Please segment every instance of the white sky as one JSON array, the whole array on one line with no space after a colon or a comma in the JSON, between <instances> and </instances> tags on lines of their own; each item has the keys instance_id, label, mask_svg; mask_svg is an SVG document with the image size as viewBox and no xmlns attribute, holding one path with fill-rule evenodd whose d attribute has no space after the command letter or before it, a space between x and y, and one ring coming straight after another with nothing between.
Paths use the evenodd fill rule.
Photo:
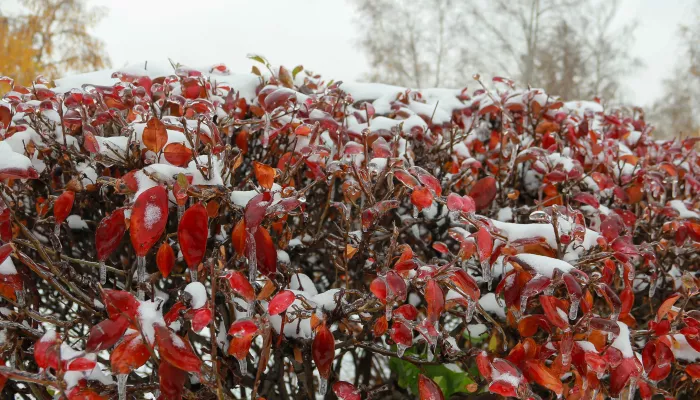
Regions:
<instances>
[{"instance_id":1,"label":"white sky","mask_svg":"<svg viewBox=\"0 0 700 400\"><path fill-rule=\"evenodd\" d=\"M252 62L245 57L249 52L265 55L271 63L292 68L299 63L331 80L354 80L371 68L356 44L358 34L353 23L354 13L352 5L345 0L93 0L88 3L106 7L110 12L95 30L96 35L104 41L113 66L117 67L146 60L171 59L192 66L201 66L223 62L233 71L249 71ZM688 22L693 0L624 0L618 20L636 19L638 23L634 53L643 60L645 66L628 77L626 81L628 95L624 100L647 106L661 94L661 80L672 72L675 58L680 54L677 32L680 22Z\"/></svg>"}]
</instances>

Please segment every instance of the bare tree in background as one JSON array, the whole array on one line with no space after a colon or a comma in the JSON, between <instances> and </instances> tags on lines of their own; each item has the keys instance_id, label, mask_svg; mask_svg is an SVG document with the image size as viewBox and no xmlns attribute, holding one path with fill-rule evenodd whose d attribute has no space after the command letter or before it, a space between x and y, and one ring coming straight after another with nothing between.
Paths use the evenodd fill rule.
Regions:
<instances>
[{"instance_id":1,"label":"bare tree in background","mask_svg":"<svg viewBox=\"0 0 700 400\"><path fill-rule=\"evenodd\" d=\"M579 7L574 14L566 13L567 17L560 20L552 32L545 36L536 54L534 68L530 82L534 85L541 86L565 99L593 98L597 97L609 100L619 98L622 78L641 65L641 61L630 53L635 24L633 20L624 25L616 26L615 21L619 8L620 0L605 1L593 1Z\"/></svg>"},{"instance_id":2,"label":"bare tree in background","mask_svg":"<svg viewBox=\"0 0 700 400\"><path fill-rule=\"evenodd\" d=\"M700 132L700 0L695 3L693 22L680 28L679 32L683 42L682 46L683 52L677 60L673 75L664 80L664 91L662 96L654 105L651 118L658 126L665 127L664 131L657 132L657 136L668 137L679 135L686 136L690 135L699 136Z\"/></svg>"},{"instance_id":3,"label":"bare tree in background","mask_svg":"<svg viewBox=\"0 0 700 400\"><path fill-rule=\"evenodd\" d=\"M417 0L413 1L391 0L353 0L359 13L358 21L363 33L361 44L367 55L372 66L368 79L399 85L419 88L433 86L459 86L468 81L469 71L474 71L474 61L479 57L469 52L470 45L467 41L470 35L465 17L470 6L465 1L451 0Z\"/></svg>"},{"instance_id":4,"label":"bare tree in background","mask_svg":"<svg viewBox=\"0 0 700 400\"><path fill-rule=\"evenodd\" d=\"M558 27L556 21L576 15L586 0L552 0L548 1L536 0L480 0L475 2L470 11L474 26L478 28L478 34L470 40L473 46L479 48L479 54L493 58L496 68L492 70L518 80L524 83L532 83L539 86L534 80L539 55L546 45L546 39L554 35Z\"/></svg>"},{"instance_id":5,"label":"bare tree in background","mask_svg":"<svg viewBox=\"0 0 700 400\"><path fill-rule=\"evenodd\" d=\"M632 37L632 23L616 29L614 24L620 1L586 0L488 0L466 1L440 0L353 0L357 6L363 33L361 44L369 58L372 70L367 79L414 87L437 86L462 86L470 82L473 72L485 71L513 78L522 83L544 88L567 99L598 96L609 99L618 95L622 74L636 66L636 61L626 50Z\"/></svg>"}]
</instances>

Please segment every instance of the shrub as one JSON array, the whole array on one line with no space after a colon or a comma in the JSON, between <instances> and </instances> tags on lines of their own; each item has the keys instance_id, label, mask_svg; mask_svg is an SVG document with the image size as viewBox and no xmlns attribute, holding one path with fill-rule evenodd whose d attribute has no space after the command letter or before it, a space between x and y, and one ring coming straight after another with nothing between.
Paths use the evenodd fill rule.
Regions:
<instances>
[{"instance_id":1,"label":"shrub","mask_svg":"<svg viewBox=\"0 0 700 400\"><path fill-rule=\"evenodd\" d=\"M69 398L160 397L303 399L326 393L326 398L462 398L484 392L523 398L653 397L697 396L700 352L697 270L700 238L700 163L694 139L654 141L641 109L605 108L596 102L563 102L537 89L519 90L503 77L474 91L438 89L412 90L376 84L329 82L297 66L292 72L256 56L266 73L231 75L222 64L202 71L175 65L174 72L128 68L109 78L95 73L58 81L53 90L41 77L29 88L2 81L11 88L0 105L0 205L2 328L0 347L5 363L0 369L5 391L30 399L59 395Z\"/></svg>"}]
</instances>

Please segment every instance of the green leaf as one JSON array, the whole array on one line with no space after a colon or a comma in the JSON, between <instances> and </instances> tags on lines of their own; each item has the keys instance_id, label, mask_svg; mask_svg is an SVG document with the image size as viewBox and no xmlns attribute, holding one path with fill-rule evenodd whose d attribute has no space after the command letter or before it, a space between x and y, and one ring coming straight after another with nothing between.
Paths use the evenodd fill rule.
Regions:
<instances>
[{"instance_id":1,"label":"green leaf","mask_svg":"<svg viewBox=\"0 0 700 400\"><path fill-rule=\"evenodd\" d=\"M269 65L268 61L262 56L255 54L248 54L247 56L248 58L256 61L266 65L266 66Z\"/></svg>"},{"instance_id":2,"label":"green leaf","mask_svg":"<svg viewBox=\"0 0 700 400\"><path fill-rule=\"evenodd\" d=\"M296 78L297 74L303 70L303 65L298 65L293 69L292 74L293 78Z\"/></svg>"},{"instance_id":3,"label":"green leaf","mask_svg":"<svg viewBox=\"0 0 700 400\"><path fill-rule=\"evenodd\" d=\"M257 66L252 66L252 73L258 76L260 76L262 75L260 71Z\"/></svg>"},{"instance_id":4,"label":"green leaf","mask_svg":"<svg viewBox=\"0 0 700 400\"><path fill-rule=\"evenodd\" d=\"M186 177L183 173L179 173L177 176L177 182L182 189L186 191L189 186L189 183Z\"/></svg>"},{"instance_id":5,"label":"green leaf","mask_svg":"<svg viewBox=\"0 0 700 400\"><path fill-rule=\"evenodd\" d=\"M467 372L462 371L454 364L448 364L446 365L427 365L423 367L423 373L434 381L441 389L445 398L449 398L452 394L460 392L469 392L467 386L475 382ZM395 372L398 377L398 383L400 387L407 389L414 395L418 395L418 375L422 372L417 366L407 361L396 358L390 358L389 363L390 369Z\"/></svg>"}]
</instances>

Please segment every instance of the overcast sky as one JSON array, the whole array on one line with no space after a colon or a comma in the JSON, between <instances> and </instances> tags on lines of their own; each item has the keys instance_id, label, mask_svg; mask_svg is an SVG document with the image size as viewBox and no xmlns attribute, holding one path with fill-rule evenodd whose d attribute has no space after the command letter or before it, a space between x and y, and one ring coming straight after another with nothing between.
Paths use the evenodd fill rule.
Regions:
<instances>
[{"instance_id":1,"label":"overcast sky","mask_svg":"<svg viewBox=\"0 0 700 400\"><path fill-rule=\"evenodd\" d=\"M356 45L357 35L353 22L354 10L347 0L111 0L93 0L89 3L107 7L109 14L94 31L105 43L114 67L150 60L169 58L194 67L223 62L233 71L249 71L252 62L245 57L250 53L258 53L265 56L274 64L291 67L300 64L329 78L340 80L354 80L371 67ZM692 0L623 0L619 20L636 19L638 23L634 53L643 60L645 66L629 76L626 82L628 95L624 100L647 106L661 94L661 79L672 72L674 60L680 53L677 31L680 23L689 21Z\"/></svg>"}]
</instances>

